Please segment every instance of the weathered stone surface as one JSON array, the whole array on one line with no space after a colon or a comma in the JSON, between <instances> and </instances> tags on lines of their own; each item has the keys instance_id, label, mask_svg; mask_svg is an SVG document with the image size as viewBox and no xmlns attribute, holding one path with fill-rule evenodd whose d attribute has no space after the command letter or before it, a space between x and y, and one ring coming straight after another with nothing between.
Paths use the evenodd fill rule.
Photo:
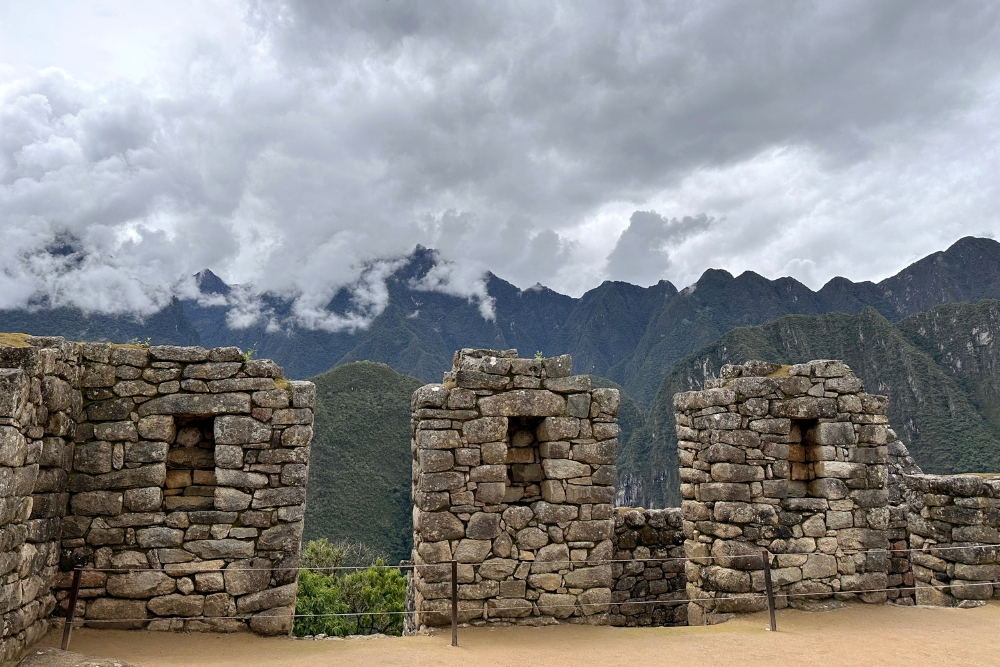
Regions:
<instances>
[{"instance_id":1,"label":"weathered stone surface","mask_svg":"<svg viewBox=\"0 0 1000 667\"><path fill-rule=\"evenodd\" d=\"M106 585L109 594L121 598L149 598L169 594L175 590L176 585L175 580L163 572L155 571L137 571L124 574L109 574Z\"/></svg>"},{"instance_id":2,"label":"weathered stone surface","mask_svg":"<svg viewBox=\"0 0 1000 667\"><path fill-rule=\"evenodd\" d=\"M248 558L253 556L254 548L253 543L234 539L220 539L218 540L197 540L184 543L184 549L193 553L199 557L207 560L221 558Z\"/></svg>"},{"instance_id":3,"label":"weathered stone surface","mask_svg":"<svg viewBox=\"0 0 1000 667\"><path fill-rule=\"evenodd\" d=\"M462 538L465 533L465 527L459 519L449 512L419 512L417 524L423 538L430 541L450 540Z\"/></svg>"},{"instance_id":4,"label":"weathered stone surface","mask_svg":"<svg viewBox=\"0 0 1000 667\"><path fill-rule=\"evenodd\" d=\"M204 607L204 595L189 595L171 594L153 598L149 601L147 607L153 613L159 616L177 616L188 617L201 615Z\"/></svg>"},{"instance_id":5,"label":"weathered stone surface","mask_svg":"<svg viewBox=\"0 0 1000 667\"><path fill-rule=\"evenodd\" d=\"M271 427L251 417L229 416L218 416L214 421L214 432L216 445L241 445L246 444L268 442L271 437Z\"/></svg>"},{"instance_id":6,"label":"weathered stone surface","mask_svg":"<svg viewBox=\"0 0 1000 667\"><path fill-rule=\"evenodd\" d=\"M247 414L251 413L251 403L249 395L236 393L202 394L189 394L179 393L165 396L161 396L142 403L138 408L139 415L144 416L156 414L163 415L186 414L202 415Z\"/></svg>"},{"instance_id":7,"label":"weathered stone surface","mask_svg":"<svg viewBox=\"0 0 1000 667\"><path fill-rule=\"evenodd\" d=\"M471 420L464 422L462 426L462 434L469 443L483 443L488 442L501 441L505 438L507 431L508 421L506 417L484 417L479 419Z\"/></svg>"},{"instance_id":8,"label":"weathered stone surface","mask_svg":"<svg viewBox=\"0 0 1000 667\"><path fill-rule=\"evenodd\" d=\"M565 400L562 396L546 390L538 390L523 389L508 391L497 395L483 397L478 402L480 412L485 416L502 416L506 417L517 416L535 417L558 416L565 411Z\"/></svg>"},{"instance_id":9,"label":"weathered stone surface","mask_svg":"<svg viewBox=\"0 0 1000 667\"><path fill-rule=\"evenodd\" d=\"M296 592L296 584L289 584L252 593L237 598L237 613L248 613L290 605L294 604Z\"/></svg>"},{"instance_id":10,"label":"weathered stone surface","mask_svg":"<svg viewBox=\"0 0 1000 667\"><path fill-rule=\"evenodd\" d=\"M121 513L123 506L123 496L122 492L101 491L73 494L71 501L71 507L74 514L87 516L106 515L116 515Z\"/></svg>"}]
</instances>

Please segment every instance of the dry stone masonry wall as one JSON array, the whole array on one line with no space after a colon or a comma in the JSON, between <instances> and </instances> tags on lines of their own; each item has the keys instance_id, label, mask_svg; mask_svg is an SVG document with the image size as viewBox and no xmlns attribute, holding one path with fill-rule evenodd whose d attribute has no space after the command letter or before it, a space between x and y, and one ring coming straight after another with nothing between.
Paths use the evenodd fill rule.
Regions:
<instances>
[{"instance_id":1,"label":"dry stone masonry wall","mask_svg":"<svg viewBox=\"0 0 1000 667\"><path fill-rule=\"evenodd\" d=\"M687 614L684 542L681 510L677 508L661 509L617 508L615 514L615 552L612 573L615 582L609 619L611 625L632 627L639 626L664 626L687 625Z\"/></svg>"},{"instance_id":2,"label":"dry stone masonry wall","mask_svg":"<svg viewBox=\"0 0 1000 667\"><path fill-rule=\"evenodd\" d=\"M913 575L916 580L916 604L952 606L977 606L1000 595L1000 571L998 556L1000 540L1000 476L955 475L943 476L917 474L904 477L904 495L909 498L908 526Z\"/></svg>"},{"instance_id":3,"label":"dry stone masonry wall","mask_svg":"<svg viewBox=\"0 0 1000 667\"><path fill-rule=\"evenodd\" d=\"M309 382L287 382L273 361L246 359L240 349L71 343L61 338L4 334L0 341L0 477L7 479L0 502L3 541L0 545L0 567L5 567L5 639L4 652L11 656L32 642L59 599L64 607L72 567L85 567L77 613L94 622L129 618L119 625L159 629L224 630L250 629L265 634L288 633L294 605L316 387Z\"/></svg>"},{"instance_id":4,"label":"dry stone masonry wall","mask_svg":"<svg viewBox=\"0 0 1000 667\"><path fill-rule=\"evenodd\" d=\"M617 389L592 388L588 376L572 376L570 356L541 359L518 358L516 351L464 349L455 354L453 371L446 373L442 384L425 385L414 393L413 407L414 590L414 606L417 626L446 625L450 620L450 560L458 560L459 621L474 624L545 624L559 622L606 623L614 581L611 560L615 550L615 527L612 507L618 427L616 421L619 399Z\"/></svg>"},{"instance_id":5,"label":"dry stone masonry wall","mask_svg":"<svg viewBox=\"0 0 1000 667\"><path fill-rule=\"evenodd\" d=\"M769 551L778 607L832 597L878 603L888 600L912 604L912 583L906 551L904 507L890 506L888 486L889 446L897 440L886 419L887 398L864 393L862 383L843 362L821 360L793 366L756 362L723 367L720 379L708 382L704 391L680 393L674 396L678 441L687 570L688 618L690 624L718 623L732 613L759 610L765 607L762 550ZM897 460L908 458L900 445L894 445Z\"/></svg>"}]
</instances>

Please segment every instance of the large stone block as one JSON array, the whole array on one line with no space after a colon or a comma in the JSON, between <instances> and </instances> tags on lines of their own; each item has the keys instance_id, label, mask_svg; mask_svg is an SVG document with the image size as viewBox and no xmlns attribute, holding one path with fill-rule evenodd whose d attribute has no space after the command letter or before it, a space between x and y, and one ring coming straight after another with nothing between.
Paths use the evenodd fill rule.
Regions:
<instances>
[{"instance_id":1,"label":"large stone block","mask_svg":"<svg viewBox=\"0 0 1000 667\"><path fill-rule=\"evenodd\" d=\"M466 531L467 537L477 540L487 540L497 537L500 533L500 514L496 513L477 512L470 517Z\"/></svg>"},{"instance_id":2,"label":"large stone block","mask_svg":"<svg viewBox=\"0 0 1000 667\"><path fill-rule=\"evenodd\" d=\"M254 553L254 543L233 539L220 539L218 540L197 540L184 543L184 549L193 553L199 557L208 560L221 558L225 559L230 558L239 559L252 557Z\"/></svg>"},{"instance_id":3,"label":"large stone block","mask_svg":"<svg viewBox=\"0 0 1000 667\"><path fill-rule=\"evenodd\" d=\"M290 605L294 605L296 593L296 584L290 584L245 595L237 599L237 613L248 613Z\"/></svg>"},{"instance_id":4,"label":"large stone block","mask_svg":"<svg viewBox=\"0 0 1000 667\"><path fill-rule=\"evenodd\" d=\"M589 465L568 459L555 459L547 458L542 461L542 469L547 479L569 479L588 476L592 473Z\"/></svg>"},{"instance_id":5,"label":"large stone block","mask_svg":"<svg viewBox=\"0 0 1000 667\"><path fill-rule=\"evenodd\" d=\"M201 616L204 606L204 595L191 595L171 594L153 598L148 603L148 610L159 616L177 616L184 617Z\"/></svg>"},{"instance_id":6,"label":"large stone block","mask_svg":"<svg viewBox=\"0 0 1000 667\"><path fill-rule=\"evenodd\" d=\"M107 591L112 596L123 598L150 598L172 593L176 587L175 580L163 572L157 571L136 571L123 574L109 574L106 585Z\"/></svg>"},{"instance_id":7,"label":"large stone block","mask_svg":"<svg viewBox=\"0 0 1000 667\"><path fill-rule=\"evenodd\" d=\"M416 525L421 537L425 540L433 542L444 540L461 539L465 534L465 526L457 517L449 512L419 512Z\"/></svg>"},{"instance_id":8,"label":"large stone block","mask_svg":"<svg viewBox=\"0 0 1000 667\"><path fill-rule=\"evenodd\" d=\"M264 559L255 559L251 560L237 560L226 566L224 573L225 589L230 595L238 596L262 591L267 587L271 577L271 561Z\"/></svg>"},{"instance_id":9,"label":"large stone block","mask_svg":"<svg viewBox=\"0 0 1000 667\"><path fill-rule=\"evenodd\" d=\"M844 446L856 444L856 436L853 425L849 422L823 422L815 425L806 435L807 442L820 445L835 445Z\"/></svg>"},{"instance_id":10,"label":"large stone block","mask_svg":"<svg viewBox=\"0 0 1000 667\"><path fill-rule=\"evenodd\" d=\"M71 507L74 514L87 516L108 515L116 515L121 513L123 506L123 493L108 491L95 491L74 494L71 499Z\"/></svg>"},{"instance_id":11,"label":"large stone block","mask_svg":"<svg viewBox=\"0 0 1000 667\"><path fill-rule=\"evenodd\" d=\"M485 417L464 422L462 426L462 434L469 443L481 443L501 441L506 437L508 425L508 421L506 417Z\"/></svg>"},{"instance_id":12,"label":"large stone block","mask_svg":"<svg viewBox=\"0 0 1000 667\"><path fill-rule=\"evenodd\" d=\"M550 616L561 619L571 617L577 610L577 596L568 594L541 593L537 601L537 605L539 612L543 615Z\"/></svg>"},{"instance_id":13,"label":"large stone block","mask_svg":"<svg viewBox=\"0 0 1000 667\"><path fill-rule=\"evenodd\" d=\"M140 417L156 414L164 415L183 414L206 415L239 414L249 414L251 410L250 395L239 393L200 394L184 394L178 393L152 399L137 406Z\"/></svg>"},{"instance_id":14,"label":"large stone block","mask_svg":"<svg viewBox=\"0 0 1000 667\"><path fill-rule=\"evenodd\" d=\"M270 426L251 417L231 416L218 416L214 421L214 433L216 445L239 445L269 442L271 438L271 430Z\"/></svg>"},{"instance_id":15,"label":"large stone block","mask_svg":"<svg viewBox=\"0 0 1000 667\"><path fill-rule=\"evenodd\" d=\"M593 567L577 568L563 575L563 579L566 586L570 588L610 588L613 584L612 568L610 564L606 564Z\"/></svg>"},{"instance_id":16,"label":"large stone block","mask_svg":"<svg viewBox=\"0 0 1000 667\"><path fill-rule=\"evenodd\" d=\"M306 493L305 487L284 487L278 488L258 489L253 493L252 509L260 509L293 505L299 505L305 503Z\"/></svg>"},{"instance_id":17,"label":"large stone block","mask_svg":"<svg viewBox=\"0 0 1000 667\"><path fill-rule=\"evenodd\" d=\"M563 397L550 391L542 390L520 389L480 398L478 402L481 414L485 416L502 416L506 417L519 416L537 417L558 416L565 412L566 403Z\"/></svg>"},{"instance_id":18,"label":"large stone block","mask_svg":"<svg viewBox=\"0 0 1000 667\"><path fill-rule=\"evenodd\" d=\"M298 551L301 543L303 525L301 521L283 524L264 530L260 535L256 547L261 550L272 550L290 552Z\"/></svg>"}]
</instances>

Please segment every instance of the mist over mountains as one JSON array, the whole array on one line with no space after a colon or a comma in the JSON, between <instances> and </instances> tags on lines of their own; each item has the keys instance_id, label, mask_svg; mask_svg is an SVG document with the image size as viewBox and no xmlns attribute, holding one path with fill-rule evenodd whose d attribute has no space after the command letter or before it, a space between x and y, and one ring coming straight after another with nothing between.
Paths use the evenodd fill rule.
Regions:
<instances>
[{"instance_id":1,"label":"mist over mountains","mask_svg":"<svg viewBox=\"0 0 1000 667\"><path fill-rule=\"evenodd\" d=\"M649 287L609 281L575 299L539 285L523 290L492 274L485 275L486 294L480 300L429 290L429 279L442 265L435 251L418 246L410 256L396 262L368 285L341 288L324 307L326 315L346 321L378 300L380 309L367 327L348 327L335 331L291 325L293 300L272 294L251 294L244 288L228 285L209 270L197 274L198 298L174 299L165 309L140 321L131 316L87 315L69 308L0 311L0 328L86 340L149 340L155 344L238 345L281 363L290 377L308 378L340 364L361 360L376 361L426 381L437 381L450 365L453 350L463 347L518 348L522 354L573 354L575 372L604 376L622 385L643 408L648 408L662 381L678 361L736 327L768 323L788 314L857 313L870 305L891 323L941 303L974 302L984 298L1000 298L1000 244L992 239L965 237L946 250L932 254L879 283L833 279L817 292L792 278L768 279L749 271L735 277L723 270L707 270L696 283L680 291L666 280ZM493 319L484 318L483 299L487 299Z\"/></svg>"},{"instance_id":2,"label":"mist over mountains","mask_svg":"<svg viewBox=\"0 0 1000 667\"><path fill-rule=\"evenodd\" d=\"M343 487L356 471L394 460L382 473L394 524L405 520L408 503L408 397L416 381L439 382L457 347L517 348L524 355L572 353L575 373L593 375L595 383L622 387L623 395L617 493L618 504L656 507L677 504L678 486L671 397L674 392L697 388L723 364L755 358L791 363L826 357L846 359L871 391L890 395L890 418L918 462L928 472L1000 470L1000 286L1000 242L969 236L877 283L835 278L816 292L792 278L767 279L750 271L735 277L723 270L707 270L696 283L681 290L665 280L649 287L609 281L575 299L539 285L523 290L492 274L485 275L486 293L475 299L427 288L442 265L435 251L420 247L370 283L368 296L358 284L338 291L324 308L325 316L345 321L378 300L380 306L369 325L332 331L290 325L294 300L273 294L254 294L243 286L228 285L208 269L196 275L199 297L174 301L143 321L127 316L85 315L68 307L0 311L0 330L64 336L79 340L108 340L214 346L237 345L282 364L290 378L315 377L328 410L317 414L317 463L312 472L315 497L336 496L338 505L364 507L374 493ZM401 413L374 432L369 424L375 416L346 406L357 389ZM350 533L350 520L325 511L317 501L311 531ZM389 536L384 547L403 554L407 545ZM345 505L344 493L366 495ZM382 362L385 366L351 364L362 361Z\"/></svg>"}]
</instances>

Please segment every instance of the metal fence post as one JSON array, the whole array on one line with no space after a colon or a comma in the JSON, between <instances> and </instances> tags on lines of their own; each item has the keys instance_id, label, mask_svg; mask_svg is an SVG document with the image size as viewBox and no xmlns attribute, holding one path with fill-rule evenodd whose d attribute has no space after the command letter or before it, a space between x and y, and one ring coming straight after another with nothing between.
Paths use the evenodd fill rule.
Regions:
<instances>
[{"instance_id":1,"label":"metal fence post","mask_svg":"<svg viewBox=\"0 0 1000 667\"><path fill-rule=\"evenodd\" d=\"M70 595L68 603L68 608L64 628L61 647L63 651L67 651L69 647L72 627L75 613L75 608L78 596L82 571L78 566L74 570Z\"/></svg>"},{"instance_id":2,"label":"metal fence post","mask_svg":"<svg viewBox=\"0 0 1000 667\"><path fill-rule=\"evenodd\" d=\"M458 646L458 639L457 635L458 623L458 603L457 580L457 560L451 560L451 623L452 637L451 646Z\"/></svg>"},{"instance_id":3,"label":"metal fence post","mask_svg":"<svg viewBox=\"0 0 1000 667\"><path fill-rule=\"evenodd\" d=\"M770 631L776 631L775 606L770 567L770 553L766 550L762 550L762 555L764 574L764 578L770 621Z\"/></svg>"}]
</instances>

